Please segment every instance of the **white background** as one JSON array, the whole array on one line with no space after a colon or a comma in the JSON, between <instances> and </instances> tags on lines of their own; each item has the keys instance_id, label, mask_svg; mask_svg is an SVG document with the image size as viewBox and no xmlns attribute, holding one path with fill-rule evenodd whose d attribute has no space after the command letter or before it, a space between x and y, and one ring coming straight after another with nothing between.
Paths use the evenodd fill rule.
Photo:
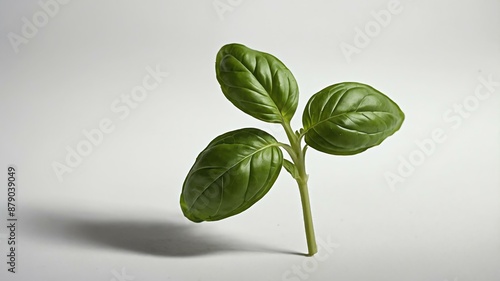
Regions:
<instances>
[{"instance_id":1,"label":"white background","mask_svg":"<svg viewBox=\"0 0 500 281\"><path fill-rule=\"evenodd\" d=\"M500 281L500 113L500 85L495 81L488 92L479 79L500 81L500 2L496 0L462 1L400 0L397 11L380 24L373 14L385 14L391 1L235 1L74 1L59 5L44 24L43 9L37 1L0 1L0 166L2 171L0 246L0 280L176 280L357 280ZM225 99L215 78L214 58L220 47L234 41L275 55L290 68L299 83L301 97L292 126L298 130L303 107L311 95L329 85L344 81L357 81L372 85L398 103L407 116L401 130L377 147L352 157L329 156L310 149L307 158L313 216L318 240L330 241L336 248L321 247L317 258L303 257L306 247L298 191L290 176L284 171L271 191L247 212L220 222L195 224L183 217L178 202L183 180L198 153L217 135L243 127L259 127L286 141L279 127L263 123L239 111ZM18 261L16 274L7 273L6 182L10 163L18 167ZM86 139L82 131L98 129L100 121L110 119L114 129L59 181L53 166L55 162L66 165L67 147L74 149ZM148 76L147 66L169 74L124 118L110 108ZM442 141L424 154L416 143L429 143L434 130L442 132ZM385 176L397 174L407 160L405 174L391 187ZM27 30L25 19L40 24L36 31ZM355 53L345 54L340 46L357 48ZM23 43L12 43L13 34L24 38ZM474 96L477 87L485 97L479 99ZM455 111L465 101L463 115ZM371 33L363 43L360 33Z\"/></svg>"}]
</instances>

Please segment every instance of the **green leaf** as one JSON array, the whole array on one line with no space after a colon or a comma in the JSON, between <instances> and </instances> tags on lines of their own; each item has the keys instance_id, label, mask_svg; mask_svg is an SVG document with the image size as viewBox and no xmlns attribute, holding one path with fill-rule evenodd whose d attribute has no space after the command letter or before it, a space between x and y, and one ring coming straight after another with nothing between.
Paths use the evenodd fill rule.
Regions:
<instances>
[{"instance_id":1,"label":"green leaf","mask_svg":"<svg viewBox=\"0 0 500 281\"><path fill-rule=\"evenodd\" d=\"M403 123L404 115L396 103L380 92L368 85L352 82L346 82L329 86L312 96L306 106L303 117L305 140L308 145L315 149L326 153L338 155L351 155L359 153L369 148L380 144L383 140L397 131Z\"/></svg>"},{"instance_id":2,"label":"green leaf","mask_svg":"<svg viewBox=\"0 0 500 281\"><path fill-rule=\"evenodd\" d=\"M293 163L286 159L284 159L283 163L283 167L289 172L294 179L296 179L300 176L298 176L298 172L296 167Z\"/></svg>"},{"instance_id":3,"label":"green leaf","mask_svg":"<svg viewBox=\"0 0 500 281\"><path fill-rule=\"evenodd\" d=\"M251 49L241 44L229 44L222 47L219 51L216 57L216 73L217 79L226 98L241 110L250 115L265 122L276 123L282 123L286 121L290 121L296 110L298 102L298 87L295 79L287 67L279 60L275 57L269 54Z\"/></svg>"},{"instance_id":4,"label":"green leaf","mask_svg":"<svg viewBox=\"0 0 500 281\"><path fill-rule=\"evenodd\" d=\"M275 138L260 129L246 128L229 132L217 137L200 153L185 180L180 200L182 211L187 218L195 222L220 220L237 214L247 209L263 197L270 189L279 175L283 161L282 153Z\"/></svg>"}]
</instances>

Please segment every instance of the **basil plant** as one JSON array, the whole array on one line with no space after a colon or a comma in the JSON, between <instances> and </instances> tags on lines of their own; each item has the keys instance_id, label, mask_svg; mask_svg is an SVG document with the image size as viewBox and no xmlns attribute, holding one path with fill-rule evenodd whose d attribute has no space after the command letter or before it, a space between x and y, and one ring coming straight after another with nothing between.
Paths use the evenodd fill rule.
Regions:
<instances>
[{"instance_id":1,"label":"basil plant","mask_svg":"<svg viewBox=\"0 0 500 281\"><path fill-rule=\"evenodd\" d=\"M299 91L297 83L290 70L278 59L270 54L251 49L241 44L228 44L221 48L216 57L216 76L222 91L228 100L245 113L265 122L281 124L287 136L289 143L280 142L267 132L256 128L244 128L225 133L212 140L196 159L184 182L180 199L180 205L184 215L192 222L215 221L227 218L243 212L262 198L272 188L283 166L297 182L300 194L309 256L314 255L317 251L308 192L308 174L306 173L305 156L308 147L328 154L339 155L352 155L357 154L377 145L400 128L404 119L404 114L396 103L379 91L367 85L355 82L345 82L331 85L314 94L306 104L302 117L303 128L296 130L291 129L290 122L296 111L299 98ZM288 159L284 157L283 152L288 154Z\"/></svg>"}]
</instances>

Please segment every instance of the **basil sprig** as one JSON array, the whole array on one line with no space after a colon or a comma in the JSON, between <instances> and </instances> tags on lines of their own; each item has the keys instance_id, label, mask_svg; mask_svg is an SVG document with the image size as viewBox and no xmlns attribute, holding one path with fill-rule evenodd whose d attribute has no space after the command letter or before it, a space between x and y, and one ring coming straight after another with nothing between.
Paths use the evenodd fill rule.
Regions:
<instances>
[{"instance_id":1,"label":"basil sprig","mask_svg":"<svg viewBox=\"0 0 500 281\"><path fill-rule=\"evenodd\" d=\"M302 117L303 127L295 132L291 127L290 122L297 108L298 100L298 85L291 72L282 62L272 55L251 49L241 44L229 44L222 47L216 57L216 77L226 98L242 111L262 121L281 124L285 130L289 143L278 142L273 136L259 129L253 128L245 128L225 133L212 140L196 159L184 182L180 199L181 208L185 216L193 222L212 221L220 220L241 213L256 203L271 189L283 166L298 183L302 205L309 257L317 252L308 191L308 175L305 168L305 155L308 147L326 153L336 155L353 155L378 145L385 139L395 133L401 126L405 117L398 105L385 95L370 86L354 82L338 83L327 87L312 96L306 106ZM283 157L282 149L287 152L289 159Z\"/></svg>"}]
</instances>

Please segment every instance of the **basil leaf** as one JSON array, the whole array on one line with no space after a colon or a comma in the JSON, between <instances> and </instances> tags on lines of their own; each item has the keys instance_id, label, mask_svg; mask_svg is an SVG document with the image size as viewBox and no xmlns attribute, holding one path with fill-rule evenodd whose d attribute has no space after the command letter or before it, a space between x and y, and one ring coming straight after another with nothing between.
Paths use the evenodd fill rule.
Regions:
<instances>
[{"instance_id":1,"label":"basil leaf","mask_svg":"<svg viewBox=\"0 0 500 281\"><path fill-rule=\"evenodd\" d=\"M303 124L306 143L313 148L326 153L338 155L354 155L379 144L386 138L396 132L402 125L405 116L396 103L380 92L368 85L352 82L347 82L332 85L313 95L307 104L303 116Z\"/></svg>"},{"instance_id":2,"label":"basil leaf","mask_svg":"<svg viewBox=\"0 0 500 281\"><path fill-rule=\"evenodd\" d=\"M277 142L272 136L262 130L251 128L247 128L229 132L217 137L200 153L185 180L180 201L182 211L187 218L195 222L220 220L237 214L249 208L264 196L271 188L278 176L282 167L283 157Z\"/></svg>"},{"instance_id":3,"label":"basil leaf","mask_svg":"<svg viewBox=\"0 0 500 281\"><path fill-rule=\"evenodd\" d=\"M298 86L294 77L290 71L282 62L272 55L254 50L240 44L229 44L222 47L219 51L216 57L216 73L217 79L226 98L242 111L256 118L266 122L275 123L282 123L285 121L290 121L296 110L298 102Z\"/></svg>"}]
</instances>

